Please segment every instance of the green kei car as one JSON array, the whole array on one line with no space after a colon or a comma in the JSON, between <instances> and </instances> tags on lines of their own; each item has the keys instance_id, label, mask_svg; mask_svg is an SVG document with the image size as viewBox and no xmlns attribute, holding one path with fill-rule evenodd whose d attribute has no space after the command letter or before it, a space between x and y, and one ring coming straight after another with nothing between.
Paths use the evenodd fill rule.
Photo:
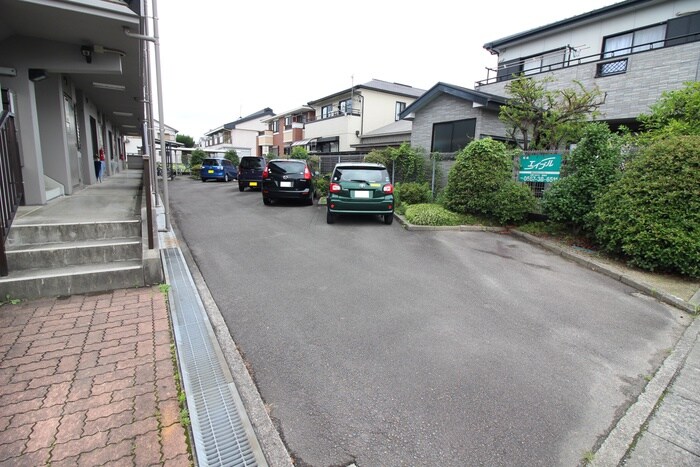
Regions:
<instances>
[{"instance_id":1,"label":"green kei car","mask_svg":"<svg viewBox=\"0 0 700 467\"><path fill-rule=\"evenodd\" d=\"M327 201L327 223L332 225L337 215L356 214L372 214L382 216L385 224L393 223L394 202L393 189L387 169L384 165L372 163L356 163L340 163L336 165L331 176Z\"/></svg>"}]
</instances>

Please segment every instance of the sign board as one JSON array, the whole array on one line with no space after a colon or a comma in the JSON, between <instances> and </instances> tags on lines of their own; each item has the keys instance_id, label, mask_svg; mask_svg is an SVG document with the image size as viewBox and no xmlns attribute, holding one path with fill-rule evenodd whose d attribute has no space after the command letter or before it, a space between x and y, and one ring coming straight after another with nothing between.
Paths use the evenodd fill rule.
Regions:
<instances>
[{"instance_id":1,"label":"sign board","mask_svg":"<svg viewBox=\"0 0 700 467\"><path fill-rule=\"evenodd\" d=\"M562 154L529 154L520 156L520 168L518 180L522 182L543 182L548 183L559 179L562 160Z\"/></svg>"}]
</instances>

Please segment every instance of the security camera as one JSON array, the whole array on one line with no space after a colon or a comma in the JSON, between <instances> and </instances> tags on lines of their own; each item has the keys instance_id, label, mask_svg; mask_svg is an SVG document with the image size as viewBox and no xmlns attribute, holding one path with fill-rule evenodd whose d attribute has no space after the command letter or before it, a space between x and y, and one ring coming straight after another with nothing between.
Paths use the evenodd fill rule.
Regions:
<instances>
[{"instance_id":1,"label":"security camera","mask_svg":"<svg viewBox=\"0 0 700 467\"><path fill-rule=\"evenodd\" d=\"M92 55L93 51L92 47L88 46L82 46L81 49L81 53L85 58L87 63L91 63L92 61Z\"/></svg>"}]
</instances>

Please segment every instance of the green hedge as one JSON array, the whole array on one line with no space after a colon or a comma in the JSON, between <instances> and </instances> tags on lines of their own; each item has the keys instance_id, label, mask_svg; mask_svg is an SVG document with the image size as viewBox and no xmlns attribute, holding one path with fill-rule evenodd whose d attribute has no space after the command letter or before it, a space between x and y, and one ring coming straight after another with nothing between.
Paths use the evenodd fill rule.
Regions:
<instances>
[{"instance_id":1,"label":"green hedge","mask_svg":"<svg viewBox=\"0 0 700 467\"><path fill-rule=\"evenodd\" d=\"M593 213L596 240L608 251L628 258L630 264L647 270L674 272L694 277L700 277L700 136L674 136L657 142L646 148L628 164L621 178L616 182L599 198Z\"/></svg>"}]
</instances>

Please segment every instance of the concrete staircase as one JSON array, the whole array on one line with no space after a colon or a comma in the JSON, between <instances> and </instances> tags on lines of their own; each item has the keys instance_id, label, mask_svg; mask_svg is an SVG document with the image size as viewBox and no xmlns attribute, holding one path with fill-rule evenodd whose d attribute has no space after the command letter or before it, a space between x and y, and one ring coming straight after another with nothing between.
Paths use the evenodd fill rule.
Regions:
<instances>
[{"instance_id":1,"label":"concrete staircase","mask_svg":"<svg viewBox=\"0 0 700 467\"><path fill-rule=\"evenodd\" d=\"M126 220L85 223L25 225L13 225L6 243L8 264L10 273L7 277L0 277L0 302L8 297L24 299L61 296L97 292L122 288L145 286L141 229L141 220Z\"/></svg>"}]
</instances>

